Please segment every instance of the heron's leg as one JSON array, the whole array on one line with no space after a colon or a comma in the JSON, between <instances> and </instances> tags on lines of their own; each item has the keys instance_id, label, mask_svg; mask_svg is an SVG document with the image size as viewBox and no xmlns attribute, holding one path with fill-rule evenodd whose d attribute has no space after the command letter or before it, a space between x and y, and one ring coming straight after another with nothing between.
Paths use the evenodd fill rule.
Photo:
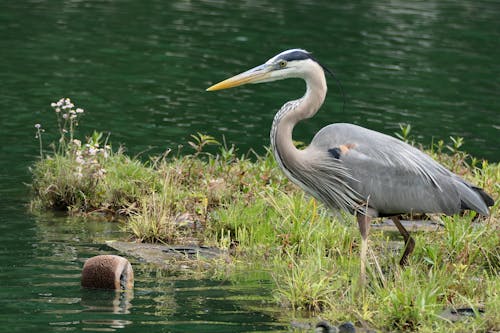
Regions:
<instances>
[{"instance_id":1,"label":"heron's leg","mask_svg":"<svg viewBox=\"0 0 500 333\"><path fill-rule=\"evenodd\" d=\"M367 256L368 236L371 222L371 218L368 216L359 214L357 217L358 224L362 239L361 244L360 257L361 261L360 272L360 282L363 286L366 285L366 276Z\"/></svg>"},{"instance_id":2,"label":"heron's leg","mask_svg":"<svg viewBox=\"0 0 500 333\"><path fill-rule=\"evenodd\" d=\"M411 237L409 233L404 227L400 221L398 216L397 216L390 217L394 223L403 237L405 242L405 249L399 263L403 267L407 265L408 263L407 258L408 260L408 256L412 253L414 249L415 243L414 239Z\"/></svg>"}]
</instances>

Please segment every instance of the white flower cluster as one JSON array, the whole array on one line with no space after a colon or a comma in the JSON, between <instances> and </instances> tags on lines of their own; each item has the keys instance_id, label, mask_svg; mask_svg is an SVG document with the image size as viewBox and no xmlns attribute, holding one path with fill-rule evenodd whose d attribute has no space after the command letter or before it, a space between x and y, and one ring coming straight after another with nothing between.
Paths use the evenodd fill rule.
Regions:
<instances>
[{"instance_id":1,"label":"white flower cluster","mask_svg":"<svg viewBox=\"0 0 500 333\"><path fill-rule=\"evenodd\" d=\"M61 139L64 139L64 135L69 132L72 137L74 127L78 126L78 117L84 113L84 110L81 108L75 108L75 106L69 98L62 98L55 102L51 103L51 106L54 110L57 116L58 120L59 128L61 135Z\"/></svg>"},{"instance_id":2,"label":"white flower cluster","mask_svg":"<svg viewBox=\"0 0 500 333\"><path fill-rule=\"evenodd\" d=\"M106 171L101 165L99 161L99 157L106 159L109 155L111 151L111 147L108 145L103 146L105 147L100 147L99 143L88 143L82 146L81 140L75 139L72 142L75 148L75 160L78 164L77 171L75 174L78 178L82 178L84 175L84 173L88 173L92 178L98 179L104 177L106 173Z\"/></svg>"},{"instance_id":3,"label":"white flower cluster","mask_svg":"<svg viewBox=\"0 0 500 333\"><path fill-rule=\"evenodd\" d=\"M73 111L73 113L83 113L84 111L83 109L79 108L75 110L72 109L76 106L71 102L72 101L68 98L61 98L59 101L51 103L51 107L53 107L54 108L56 113L62 112L60 111L62 110L66 110Z\"/></svg>"}]
</instances>

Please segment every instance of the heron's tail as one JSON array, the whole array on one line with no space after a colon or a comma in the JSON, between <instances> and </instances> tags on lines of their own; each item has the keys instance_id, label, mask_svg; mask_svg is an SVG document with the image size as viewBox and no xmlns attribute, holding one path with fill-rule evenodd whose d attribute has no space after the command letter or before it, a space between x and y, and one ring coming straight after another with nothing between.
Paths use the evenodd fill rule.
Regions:
<instances>
[{"instance_id":1,"label":"heron's tail","mask_svg":"<svg viewBox=\"0 0 500 333\"><path fill-rule=\"evenodd\" d=\"M473 186L472 189L474 190L480 195L487 207L493 206L495 203L492 197L481 188L480 188Z\"/></svg>"},{"instance_id":2,"label":"heron's tail","mask_svg":"<svg viewBox=\"0 0 500 333\"><path fill-rule=\"evenodd\" d=\"M489 211L488 207L493 206L494 202L493 198L482 189L477 187L463 182L459 182L458 189L460 193L461 201L461 209L466 209L473 210L484 216L489 216Z\"/></svg>"}]
</instances>

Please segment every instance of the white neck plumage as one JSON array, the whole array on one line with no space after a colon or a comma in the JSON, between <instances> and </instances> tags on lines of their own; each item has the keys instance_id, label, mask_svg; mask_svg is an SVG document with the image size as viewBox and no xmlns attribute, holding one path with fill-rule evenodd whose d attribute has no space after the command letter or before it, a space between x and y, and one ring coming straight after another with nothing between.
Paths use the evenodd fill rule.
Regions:
<instances>
[{"instance_id":1,"label":"white neck plumage","mask_svg":"<svg viewBox=\"0 0 500 333\"><path fill-rule=\"evenodd\" d=\"M283 169L294 168L290 164L300 161L300 151L294 146L292 136L294 127L299 121L313 117L322 105L326 96L327 88L324 72L319 64L312 60L308 60L308 65L300 77L306 81L306 92L302 98L285 103L275 116L271 130L271 143L276 159Z\"/></svg>"}]
</instances>

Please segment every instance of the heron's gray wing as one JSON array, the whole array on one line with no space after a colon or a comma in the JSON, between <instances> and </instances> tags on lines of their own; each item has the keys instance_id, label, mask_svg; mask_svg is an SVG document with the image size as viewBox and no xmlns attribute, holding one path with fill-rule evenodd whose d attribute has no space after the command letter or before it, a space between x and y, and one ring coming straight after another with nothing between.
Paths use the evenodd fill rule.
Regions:
<instances>
[{"instance_id":1,"label":"heron's gray wing","mask_svg":"<svg viewBox=\"0 0 500 333\"><path fill-rule=\"evenodd\" d=\"M322 129L315 137L311 145L316 148L329 153L332 158L340 160L351 175L350 186L367 201L368 206L376 210L379 214L418 213L424 213L439 212L449 214L454 214L465 208L475 210L484 215L488 215L488 209L479 192L471 185L445 168L421 151L399 140L381 133L350 124L333 124Z\"/></svg>"}]
</instances>

